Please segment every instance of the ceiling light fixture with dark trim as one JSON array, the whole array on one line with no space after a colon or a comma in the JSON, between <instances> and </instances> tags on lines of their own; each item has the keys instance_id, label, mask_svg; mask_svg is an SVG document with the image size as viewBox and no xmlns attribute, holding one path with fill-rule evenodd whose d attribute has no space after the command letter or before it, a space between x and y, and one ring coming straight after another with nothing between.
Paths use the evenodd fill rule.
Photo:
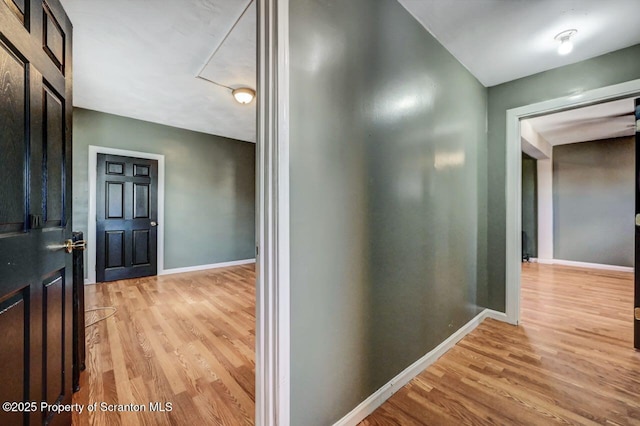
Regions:
<instances>
[{"instance_id":1,"label":"ceiling light fixture with dark trim","mask_svg":"<svg viewBox=\"0 0 640 426\"><path fill-rule=\"evenodd\" d=\"M570 29L562 32L558 34L554 37L555 40L560 42L558 49L558 54L562 55L566 55L570 53L573 49L573 43L570 38L577 33L577 29Z\"/></svg>"}]
</instances>

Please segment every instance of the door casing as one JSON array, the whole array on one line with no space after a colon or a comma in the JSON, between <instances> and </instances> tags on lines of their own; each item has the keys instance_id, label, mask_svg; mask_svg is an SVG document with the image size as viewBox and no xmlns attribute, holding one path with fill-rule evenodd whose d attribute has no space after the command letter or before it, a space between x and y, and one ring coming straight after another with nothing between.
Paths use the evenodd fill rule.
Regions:
<instances>
[{"instance_id":1,"label":"door casing","mask_svg":"<svg viewBox=\"0 0 640 426\"><path fill-rule=\"evenodd\" d=\"M87 239L87 277L84 284L96 284L96 204L97 160L98 154L106 154L140 158L149 159L158 161L158 215L157 220L158 224L157 229L157 275L162 275L164 271L164 215L165 183L165 156L161 154L149 153L119 149L114 148L89 145L89 152L88 162L89 190L88 228Z\"/></svg>"},{"instance_id":2,"label":"door casing","mask_svg":"<svg viewBox=\"0 0 640 426\"><path fill-rule=\"evenodd\" d=\"M534 116L551 113L574 108L640 95L640 79L586 91L580 94L562 97L507 110L506 115L506 257L506 308L507 322L516 325L520 322L521 259L521 204L522 200L521 185L521 149L520 120Z\"/></svg>"},{"instance_id":3,"label":"door casing","mask_svg":"<svg viewBox=\"0 0 640 426\"><path fill-rule=\"evenodd\" d=\"M289 193L289 121L290 113L289 90L289 0L257 0L257 33L258 82L257 89L256 204L256 310L256 424L267 426L290 426L290 298Z\"/></svg>"}]
</instances>

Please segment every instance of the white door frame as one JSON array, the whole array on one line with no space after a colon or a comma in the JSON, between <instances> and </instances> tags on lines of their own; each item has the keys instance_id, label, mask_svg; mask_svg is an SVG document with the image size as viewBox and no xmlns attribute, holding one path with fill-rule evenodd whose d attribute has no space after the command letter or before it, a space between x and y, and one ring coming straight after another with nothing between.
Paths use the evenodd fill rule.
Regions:
<instances>
[{"instance_id":1,"label":"white door frame","mask_svg":"<svg viewBox=\"0 0 640 426\"><path fill-rule=\"evenodd\" d=\"M290 276L289 261L290 257L289 234L289 7L289 0L257 0L258 31L257 144L257 162L256 275L257 279L256 376L256 426L290 426Z\"/></svg>"},{"instance_id":2,"label":"white door frame","mask_svg":"<svg viewBox=\"0 0 640 426\"><path fill-rule=\"evenodd\" d=\"M165 156L160 154L142 152L90 145L88 157L89 195L87 247L87 278L84 284L94 284L96 281L96 205L97 160L98 154L104 154L149 159L158 161L158 215L156 221L158 222L157 231L157 275L161 275L164 270L164 222L165 176Z\"/></svg>"},{"instance_id":3,"label":"white door frame","mask_svg":"<svg viewBox=\"0 0 640 426\"><path fill-rule=\"evenodd\" d=\"M507 110L506 115L506 258L506 309L507 321L512 324L518 324L520 320L521 253L521 151L520 120L528 117L560 111L616 99L640 95L640 79L623 83L595 89L578 94L545 101Z\"/></svg>"}]
</instances>

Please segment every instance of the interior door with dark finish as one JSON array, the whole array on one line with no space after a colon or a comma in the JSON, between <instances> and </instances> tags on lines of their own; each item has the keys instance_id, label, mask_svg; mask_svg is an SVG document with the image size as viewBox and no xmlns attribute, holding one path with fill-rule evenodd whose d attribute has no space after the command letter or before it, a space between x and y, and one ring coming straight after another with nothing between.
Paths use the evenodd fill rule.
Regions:
<instances>
[{"instance_id":1,"label":"interior door with dark finish","mask_svg":"<svg viewBox=\"0 0 640 426\"><path fill-rule=\"evenodd\" d=\"M158 181L157 177L158 163L154 160L111 155L99 154L97 164L97 179L96 270L96 279L100 282L157 275L157 233Z\"/></svg>"},{"instance_id":2,"label":"interior door with dark finish","mask_svg":"<svg viewBox=\"0 0 640 426\"><path fill-rule=\"evenodd\" d=\"M72 26L58 0L0 0L0 341L0 402L10 402L0 410L0 425L71 424L70 412L60 414L40 404L70 404L72 392L72 256L64 251L64 242L71 238L71 122L72 111L71 48ZM36 405L23 404L28 401Z\"/></svg>"},{"instance_id":3,"label":"interior door with dark finish","mask_svg":"<svg viewBox=\"0 0 640 426\"><path fill-rule=\"evenodd\" d=\"M634 347L640 351L640 268L640 181L640 97L635 102L636 136L635 144L636 156L636 176L635 189L636 193L635 240L635 263L634 267L635 275L634 304Z\"/></svg>"}]
</instances>

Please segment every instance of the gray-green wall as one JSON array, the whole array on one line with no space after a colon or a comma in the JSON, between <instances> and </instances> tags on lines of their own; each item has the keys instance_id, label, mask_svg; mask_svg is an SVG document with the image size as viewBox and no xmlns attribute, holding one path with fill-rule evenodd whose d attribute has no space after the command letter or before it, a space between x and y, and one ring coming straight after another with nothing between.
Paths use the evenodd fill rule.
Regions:
<instances>
[{"instance_id":1,"label":"gray-green wall","mask_svg":"<svg viewBox=\"0 0 640 426\"><path fill-rule=\"evenodd\" d=\"M255 243L255 144L79 108L75 108L73 120L73 216L74 230L87 232L88 208L88 146L93 145L165 155L165 269L193 266L253 258Z\"/></svg>"},{"instance_id":2,"label":"gray-green wall","mask_svg":"<svg viewBox=\"0 0 640 426\"><path fill-rule=\"evenodd\" d=\"M635 166L635 137L613 139L556 146L553 150L553 199L554 221L554 258L558 259L632 267L634 263Z\"/></svg>"},{"instance_id":3,"label":"gray-green wall","mask_svg":"<svg viewBox=\"0 0 640 426\"><path fill-rule=\"evenodd\" d=\"M290 3L291 95L291 393L291 424L308 426L332 424L475 316L486 302L486 288L477 287L479 153L486 144L486 89L459 63L395 0L366 0L332 1L301 0Z\"/></svg>"},{"instance_id":4,"label":"gray-green wall","mask_svg":"<svg viewBox=\"0 0 640 426\"><path fill-rule=\"evenodd\" d=\"M526 234L527 238L523 243L523 251L531 257L537 257L537 164L537 160L523 153L522 156L522 229Z\"/></svg>"},{"instance_id":5,"label":"gray-green wall","mask_svg":"<svg viewBox=\"0 0 640 426\"><path fill-rule=\"evenodd\" d=\"M488 270L489 307L504 312L505 306L505 234L506 218L505 182L506 170L505 164L506 110L513 108L560 97L578 94L584 91L607 86L640 78L640 44L591 59L489 88L488 93L489 102L488 147L484 172L488 179L482 186L486 193L488 204L480 206L480 216L487 219L487 251L490 255L487 262ZM481 210L486 206L486 213Z\"/></svg>"}]
</instances>

